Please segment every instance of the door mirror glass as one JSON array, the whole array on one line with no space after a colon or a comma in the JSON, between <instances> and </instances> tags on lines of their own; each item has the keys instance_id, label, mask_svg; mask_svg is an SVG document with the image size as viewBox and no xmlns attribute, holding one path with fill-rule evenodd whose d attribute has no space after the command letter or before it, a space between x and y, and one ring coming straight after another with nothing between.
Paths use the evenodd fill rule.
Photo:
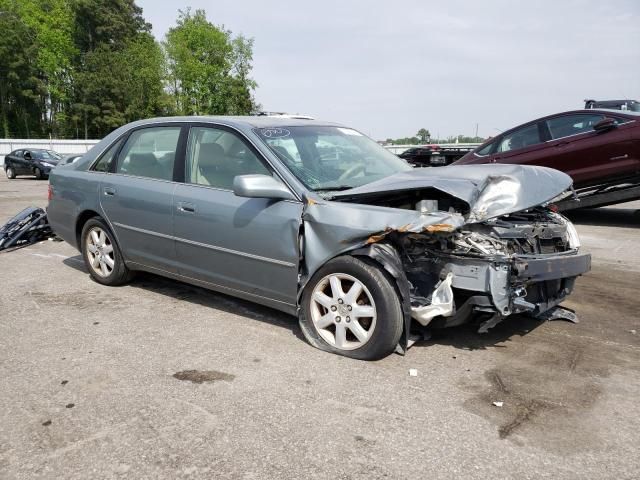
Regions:
<instances>
[{"instance_id":1,"label":"door mirror glass","mask_svg":"<svg viewBox=\"0 0 640 480\"><path fill-rule=\"evenodd\" d=\"M240 197L257 198L284 199L294 200L295 198L288 188L281 182L273 177L268 175L258 174L250 174L246 175L240 175L235 177L233 183L233 190L235 195Z\"/></svg>"},{"instance_id":2,"label":"door mirror glass","mask_svg":"<svg viewBox=\"0 0 640 480\"><path fill-rule=\"evenodd\" d=\"M593 127L594 130L598 132L603 132L608 131L617 127L617 124L615 119L606 117L605 118L596 123Z\"/></svg>"}]
</instances>

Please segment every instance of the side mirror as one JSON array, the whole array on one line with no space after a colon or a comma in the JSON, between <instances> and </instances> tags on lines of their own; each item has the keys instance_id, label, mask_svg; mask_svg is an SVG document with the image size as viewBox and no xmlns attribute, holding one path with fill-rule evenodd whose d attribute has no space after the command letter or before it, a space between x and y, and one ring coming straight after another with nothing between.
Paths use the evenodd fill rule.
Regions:
<instances>
[{"instance_id":1,"label":"side mirror","mask_svg":"<svg viewBox=\"0 0 640 480\"><path fill-rule=\"evenodd\" d=\"M593 128L596 132L604 132L617 128L616 120L612 118L605 117L594 125Z\"/></svg>"},{"instance_id":2,"label":"side mirror","mask_svg":"<svg viewBox=\"0 0 640 480\"><path fill-rule=\"evenodd\" d=\"M281 199L295 200L294 196L288 188L283 183L271 176L260 174L248 174L234 177L233 188L234 194L239 197L258 198Z\"/></svg>"}]
</instances>

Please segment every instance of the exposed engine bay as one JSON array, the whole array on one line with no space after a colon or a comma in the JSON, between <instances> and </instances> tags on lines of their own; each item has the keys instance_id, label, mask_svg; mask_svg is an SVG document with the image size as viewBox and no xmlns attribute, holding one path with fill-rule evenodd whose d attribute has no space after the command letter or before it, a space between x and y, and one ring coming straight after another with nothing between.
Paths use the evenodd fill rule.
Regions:
<instances>
[{"instance_id":1,"label":"exposed engine bay","mask_svg":"<svg viewBox=\"0 0 640 480\"><path fill-rule=\"evenodd\" d=\"M388 246L397 252L408 288L411 318L424 327L448 327L476 321L482 333L512 314L521 313L548 319L557 318L578 321L574 313L558 306L572 291L576 277L590 269L590 255L578 254L579 242L575 228L566 218L545 206L538 206L480 221L470 222L471 208L464 200L435 189L420 189L343 198L342 201L416 212L425 223L418 228L413 224L390 228L368 237L367 245Z\"/></svg>"}]
</instances>

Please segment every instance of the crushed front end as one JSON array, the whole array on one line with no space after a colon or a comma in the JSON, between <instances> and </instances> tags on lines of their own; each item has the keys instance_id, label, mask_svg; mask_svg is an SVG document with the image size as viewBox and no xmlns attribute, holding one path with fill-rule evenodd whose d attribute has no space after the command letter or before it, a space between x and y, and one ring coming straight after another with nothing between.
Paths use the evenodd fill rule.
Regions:
<instances>
[{"instance_id":1,"label":"crushed front end","mask_svg":"<svg viewBox=\"0 0 640 480\"><path fill-rule=\"evenodd\" d=\"M442 231L394 235L394 242L400 250L406 276L410 286L411 317L424 326L445 327L476 321L480 324L480 330L485 331L511 314L521 313L540 318L561 318L575 320L573 313L557 307L572 291L576 277L590 270L590 254L579 253L579 241L573 225L562 216L546 208L538 207L527 211L498 217L483 222L468 224L449 232Z\"/></svg>"}]
</instances>

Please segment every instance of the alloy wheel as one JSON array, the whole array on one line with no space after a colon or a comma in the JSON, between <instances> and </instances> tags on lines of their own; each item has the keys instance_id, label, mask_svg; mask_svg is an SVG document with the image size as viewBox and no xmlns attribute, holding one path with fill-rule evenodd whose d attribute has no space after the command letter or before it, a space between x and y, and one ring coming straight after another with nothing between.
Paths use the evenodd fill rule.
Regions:
<instances>
[{"instance_id":1,"label":"alloy wheel","mask_svg":"<svg viewBox=\"0 0 640 480\"><path fill-rule=\"evenodd\" d=\"M101 277L108 277L112 273L115 266L115 255L113 245L109 237L103 229L99 227L92 227L87 234L86 248L90 266L97 275Z\"/></svg>"},{"instance_id":2,"label":"alloy wheel","mask_svg":"<svg viewBox=\"0 0 640 480\"><path fill-rule=\"evenodd\" d=\"M364 284L351 275L340 273L335 273L326 276L318 282L311 295L311 319L317 332L327 343L335 348L343 350L353 350L361 347L369 341L375 330L377 317L375 303L370 292Z\"/></svg>"}]
</instances>

